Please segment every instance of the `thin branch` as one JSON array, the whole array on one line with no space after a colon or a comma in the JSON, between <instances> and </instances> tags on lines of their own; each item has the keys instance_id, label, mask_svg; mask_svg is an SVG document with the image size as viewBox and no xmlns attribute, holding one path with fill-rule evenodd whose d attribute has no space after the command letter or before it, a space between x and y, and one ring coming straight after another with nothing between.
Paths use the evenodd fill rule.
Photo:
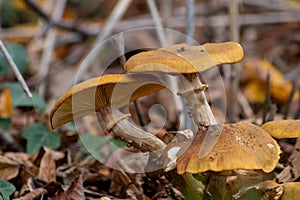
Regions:
<instances>
[{"instance_id":1,"label":"thin branch","mask_svg":"<svg viewBox=\"0 0 300 200\"><path fill-rule=\"evenodd\" d=\"M84 38L89 37L93 37L97 34L88 31L85 29L79 26L75 23L66 23L66 22L53 19L50 15L46 12L33 0L25 0L26 5L35 12L49 24L50 26L54 26L65 30L71 31L73 32L74 31L78 33L84 37Z\"/></svg>"},{"instance_id":2,"label":"thin branch","mask_svg":"<svg viewBox=\"0 0 300 200\"><path fill-rule=\"evenodd\" d=\"M43 81L47 75L49 71L49 67L54 48L56 39L56 30L51 27L50 28L47 33L46 40L44 44L43 54L42 57L40 66L40 70L37 76L41 78ZM52 16L53 20L58 21L62 17L64 10L65 6L67 2L66 0L56 0L55 3L54 12L53 10ZM40 86L39 87L39 93L42 95L46 94L45 93L46 86L46 82L42 82Z\"/></svg>"},{"instance_id":3,"label":"thin branch","mask_svg":"<svg viewBox=\"0 0 300 200\"><path fill-rule=\"evenodd\" d=\"M270 75L268 72L266 80L266 88L265 101L263 107L263 116L262 123L268 122L267 121L267 117L268 111L271 107L272 103L271 105L270 84Z\"/></svg>"},{"instance_id":4,"label":"thin branch","mask_svg":"<svg viewBox=\"0 0 300 200\"><path fill-rule=\"evenodd\" d=\"M238 65L240 64L232 64L230 67L230 72L231 70L229 82L230 80L230 85L228 99L228 113L227 115L229 122L235 122L239 113L238 112L238 101L237 96L238 98L239 82L239 74ZM239 32L240 28L238 20L239 18L239 12L238 7L239 9L239 4L238 0L230 0L229 3L229 20L230 24L231 40L236 41L234 42L239 42Z\"/></svg>"},{"instance_id":5,"label":"thin branch","mask_svg":"<svg viewBox=\"0 0 300 200\"><path fill-rule=\"evenodd\" d=\"M124 14L129 6L132 0L120 0L114 8L109 17L103 29L102 30L98 35L95 41L94 46L96 45L107 37L113 30L116 26L116 25Z\"/></svg>"},{"instance_id":6,"label":"thin branch","mask_svg":"<svg viewBox=\"0 0 300 200\"><path fill-rule=\"evenodd\" d=\"M116 26L120 19L123 15L131 2L131 0L120 0L114 8L109 17L105 25L102 30L97 36L93 44L93 47L97 47L95 46L105 39L113 30ZM67 88L68 88L77 80L81 80L84 75L89 69L93 62L94 62L98 55L96 52L91 52L87 57L86 55L85 61L81 63L81 65L77 73L77 75L71 82L67 84ZM103 71L105 70L103 69L99 69Z\"/></svg>"},{"instance_id":7,"label":"thin branch","mask_svg":"<svg viewBox=\"0 0 300 200\"><path fill-rule=\"evenodd\" d=\"M297 89L297 88L296 84L297 85L295 82L293 82L292 87L292 89L289 96L288 101L286 105L286 108L285 109L283 118L286 119L288 118L288 116L293 100L295 94Z\"/></svg>"},{"instance_id":8,"label":"thin branch","mask_svg":"<svg viewBox=\"0 0 300 200\"><path fill-rule=\"evenodd\" d=\"M163 28L161 19L159 14L158 9L156 5L154 0L147 0L147 4L150 10L151 15L155 25L157 34L160 41L160 44L164 47L168 45L170 45L168 40L166 39L169 39L165 36L167 35L163 32Z\"/></svg>"},{"instance_id":9,"label":"thin branch","mask_svg":"<svg viewBox=\"0 0 300 200\"><path fill-rule=\"evenodd\" d=\"M186 0L186 33L188 37L187 36L186 42L190 44L194 43L193 42L194 32L195 28L194 13L194 0Z\"/></svg>"},{"instance_id":10,"label":"thin branch","mask_svg":"<svg viewBox=\"0 0 300 200\"><path fill-rule=\"evenodd\" d=\"M9 54L1 39L0 40L0 50L3 54L5 59L6 59L10 66L17 79L21 85L23 89L27 95L27 96L31 98L32 96L32 94L29 89L23 77L15 63Z\"/></svg>"}]
</instances>

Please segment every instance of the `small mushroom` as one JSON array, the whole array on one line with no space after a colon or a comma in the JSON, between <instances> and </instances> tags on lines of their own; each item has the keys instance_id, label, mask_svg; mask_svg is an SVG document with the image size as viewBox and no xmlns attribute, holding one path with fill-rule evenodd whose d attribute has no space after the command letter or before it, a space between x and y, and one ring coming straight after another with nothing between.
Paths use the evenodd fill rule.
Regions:
<instances>
[{"instance_id":1,"label":"small mushroom","mask_svg":"<svg viewBox=\"0 0 300 200\"><path fill-rule=\"evenodd\" d=\"M209 43L198 46L192 46L188 44L178 44L171 46L137 54L131 57L125 64L125 71L138 73L145 72L162 72L175 75L182 74L179 85L180 89L179 95L183 96L186 100L190 114L196 125L201 124L209 125L217 123L206 100L206 98L203 91L208 87L199 81L198 73L209 69L217 65L233 63L238 62L242 59L244 55L242 47L238 43L232 42L225 42L223 43Z\"/></svg>"},{"instance_id":2,"label":"small mushroom","mask_svg":"<svg viewBox=\"0 0 300 200\"><path fill-rule=\"evenodd\" d=\"M261 126L264 130L268 132L271 136L277 139L291 138L295 138L300 137L300 120L277 120L273 121L267 122Z\"/></svg>"},{"instance_id":3,"label":"small mushroom","mask_svg":"<svg viewBox=\"0 0 300 200\"><path fill-rule=\"evenodd\" d=\"M157 78L151 75L135 75L113 74L109 74L90 79L74 86L62 96L58 100L51 111L50 118L52 128L55 128L68 122L90 114L100 113L106 126L106 130L113 133L117 136L141 150L145 152L148 151L154 151L163 149L166 145L159 139L150 133L144 131L133 123L129 121L130 115L121 113L118 109L119 108L138 98L149 94L164 88Z\"/></svg>"},{"instance_id":4,"label":"small mushroom","mask_svg":"<svg viewBox=\"0 0 300 200\"><path fill-rule=\"evenodd\" d=\"M173 165L176 161L177 171L178 174L183 174L187 172L194 174L209 171L213 171L217 172L229 170L245 169L246 170L262 170L265 172L271 172L275 167L279 159L279 154L281 153L279 145L277 143L269 134L259 127L249 123L239 122L239 123L220 125L212 125L208 127L203 126L199 129L202 133L197 135L193 141L179 143L169 144L163 155L164 165L167 170L171 170L168 165ZM202 145L203 139L210 131L219 134L220 136L216 144L210 152L205 156L201 158L199 156L199 150ZM170 153L172 157L178 159L174 160L170 159Z\"/></svg>"}]
</instances>

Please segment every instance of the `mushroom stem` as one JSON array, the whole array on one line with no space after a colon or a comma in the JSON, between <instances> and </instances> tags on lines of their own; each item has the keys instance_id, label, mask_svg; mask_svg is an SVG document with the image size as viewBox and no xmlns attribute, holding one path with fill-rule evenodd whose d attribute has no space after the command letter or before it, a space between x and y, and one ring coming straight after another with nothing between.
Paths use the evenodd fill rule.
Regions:
<instances>
[{"instance_id":1,"label":"mushroom stem","mask_svg":"<svg viewBox=\"0 0 300 200\"><path fill-rule=\"evenodd\" d=\"M186 74L182 76L180 76L179 80L180 82L179 87L180 85L180 91L178 94L182 96L185 100L188 110L190 116L194 121L197 127L199 124L207 126L217 124L217 122L207 101L205 95L204 91L207 87L207 85L201 83L200 78L199 80L198 74L194 73L192 74Z\"/></svg>"},{"instance_id":2,"label":"mushroom stem","mask_svg":"<svg viewBox=\"0 0 300 200\"><path fill-rule=\"evenodd\" d=\"M107 131L112 133L129 144L137 148L143 152L156 151L162 150L167 146L160 139L150 133L143 130L137 126L129 120L130 116L129 114L126 115L122 113L117 109L113 106L107 106L100 109L99 111L103 118L103 120L106 126Z\"/></svg>"}]
</instances>

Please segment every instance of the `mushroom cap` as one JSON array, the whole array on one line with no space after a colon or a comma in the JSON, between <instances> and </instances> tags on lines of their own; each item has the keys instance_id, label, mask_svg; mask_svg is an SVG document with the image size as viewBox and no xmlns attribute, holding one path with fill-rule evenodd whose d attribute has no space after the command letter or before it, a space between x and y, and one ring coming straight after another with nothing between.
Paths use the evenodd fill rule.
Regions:
<instances>
[{"instance_id":1,"label":"mushroom cap","mask_svg":"<svg viewBox=\"0 0 300 200\"><path fill-rule=\"evenodd\" d=\"M195 46L190 45L185 43L173 45L165 48L159 48L159 49L146 52L142 52L137 54L133 56L126 62L124 67L125 71L134 72L154 72L177 73L183 74L196 73L204 71L213 67L217 65L223 64L227 64L239 62L244 57L244 53L242 48L240 44L233 42L225 42L223 43L207 43L203 45Z\"/></svg>"},{"instance_id":2,"label":"mushroom cap","mask_svg":"<svg viewBox=\"0 0 300 200\"><path fill-rule=\"evenodd\" d=\"M177 173L182 174L186 172L193 173L199 173L211 170L218 172L228 170L242 169L249 170L259 169L265 172L271 172L275 167L280 157L279 154L281 153L279 145L277 143L269 134L259 127L249 123L240 122L235 124L215 125L208 126L210 127L205 130L200 130L201 132L196 135L195 139L191 142L173 143L169 144L164 153L163 158L165 167L168 167L168 164L173 164L175 161L170 159L170 152L177 150ZM201 158L199 157L199 153L204 137L210 132L214 132L218 130L220 135L216 144L208 154Z\"/></svg>"},{"instance_id":3,"label":"mushroom cap","mask_svg":"<svg viewBox=\"0 0 300 200\"><path fill-rule=\"evenodd\" d=\"M273 137L277 139L291 138L295 138L300 137L300 120L274 120L276 121L271 121L264 124L261 127L266 131Z\"/></svg>"},{"instance_id":4,"label":"mushroom cap","mask_svg":"<svg viewBox=\"0 0 300 200\"><path fill-rule=\"evenodd\" d=\"M290 182L286 183L283 183L283 193L280 199L283 200L299 199L300 189L300 182Z\"/></svg>"},{"instance_id":5,"label":"mushroom cap","mask_svg":"<svg viewBox=\"0 0 300 200\"><path fill-rule=\"evenodd\" d=\"M58 99L51 111L50 118L52 128L55 128L73 120L90 114L99 112L100 108L113 105L119 108L141 97L152 93L164 88L161 82L155 76L147 74L140 75L140 74L129 75L119 74L108 74L102 76L90 79L80 83L74 86Z\"/></svg>"}]
</instances>

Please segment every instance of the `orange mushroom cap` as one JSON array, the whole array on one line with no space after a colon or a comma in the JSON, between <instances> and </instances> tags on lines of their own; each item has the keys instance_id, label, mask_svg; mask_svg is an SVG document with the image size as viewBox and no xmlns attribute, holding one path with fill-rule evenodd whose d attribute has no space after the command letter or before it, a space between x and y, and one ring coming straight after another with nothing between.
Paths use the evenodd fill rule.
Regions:
<instances>
[{"instance_id":1,"label":"orange mushroom cap","mask_svg":"<svg viewBox=\"0 0 300 200\"><path fill-rule=\"evenodd\" d=\"M276 121L271 121L264 124L261 127L266 131L273 137L277 139L291 138L295 138L300 137L300 120L274 120Z\"/></svg>"},{"instance_id":2,"label":"orange mushroom cap","mask_svg":"<svg viewBox=\"0 0 300 200\"><path fill-rule=\"evenodd\" d=\"M279 159L279 154L281 153L279 145L277 143L269 134L259 127L249 123L240 122L235 124L215 125L209 126L209 128L204 131L203 129L203 134L197 134L195 139L193 141L169 144L165 151L163 157L164 161L164 165L167 169L169 164L175 163L172 159L178 157L176 163L178 175L186 172L193 173L199 173L211 170L219 172L220 171L240 169L250 170L259 169L263 170L265 172L271 172L275 167ZM199 152L203 142L203 137L209 133L207 132L216 132L217 135L220 135L217 142L210 152L200 159Z\"/></svg>"},{"instance_id":3,"label":"orange mushroom cap","mask_svg":"<svg viewBox=\"0 0 300 200\"><path fill-rule=\"evenodd\" d=\"M164 88L161 82L155 77L151 75L140 75L109 74L90 79L74 86L62 96L57 101L53 107L50 114L50 119L52 128L55 128L73 120L90 114L99 112L100 108L112 105L112 104L118 108L122 107L130 102Z\"/></svg>"},{"instance_id":4,"label":"orange mushroom cap","mask_svg":"<svg viewBox=\"0 0 300 200\"><path fill-rule=\"evenodd\" d=\"M227 64L239 62L244 57L244 53L242 48L240 44L233 42L226 42L222 43L208 43L203 45L195 46L183 43L184 44L178 44L163 48L146 52L142 52L137 54L133 56L126 62L124 67L125 71L134 72L154 72L177 73L185 74L202 72L213 67L217 65L223 64Z\"/></svg>"}]
</instances>

